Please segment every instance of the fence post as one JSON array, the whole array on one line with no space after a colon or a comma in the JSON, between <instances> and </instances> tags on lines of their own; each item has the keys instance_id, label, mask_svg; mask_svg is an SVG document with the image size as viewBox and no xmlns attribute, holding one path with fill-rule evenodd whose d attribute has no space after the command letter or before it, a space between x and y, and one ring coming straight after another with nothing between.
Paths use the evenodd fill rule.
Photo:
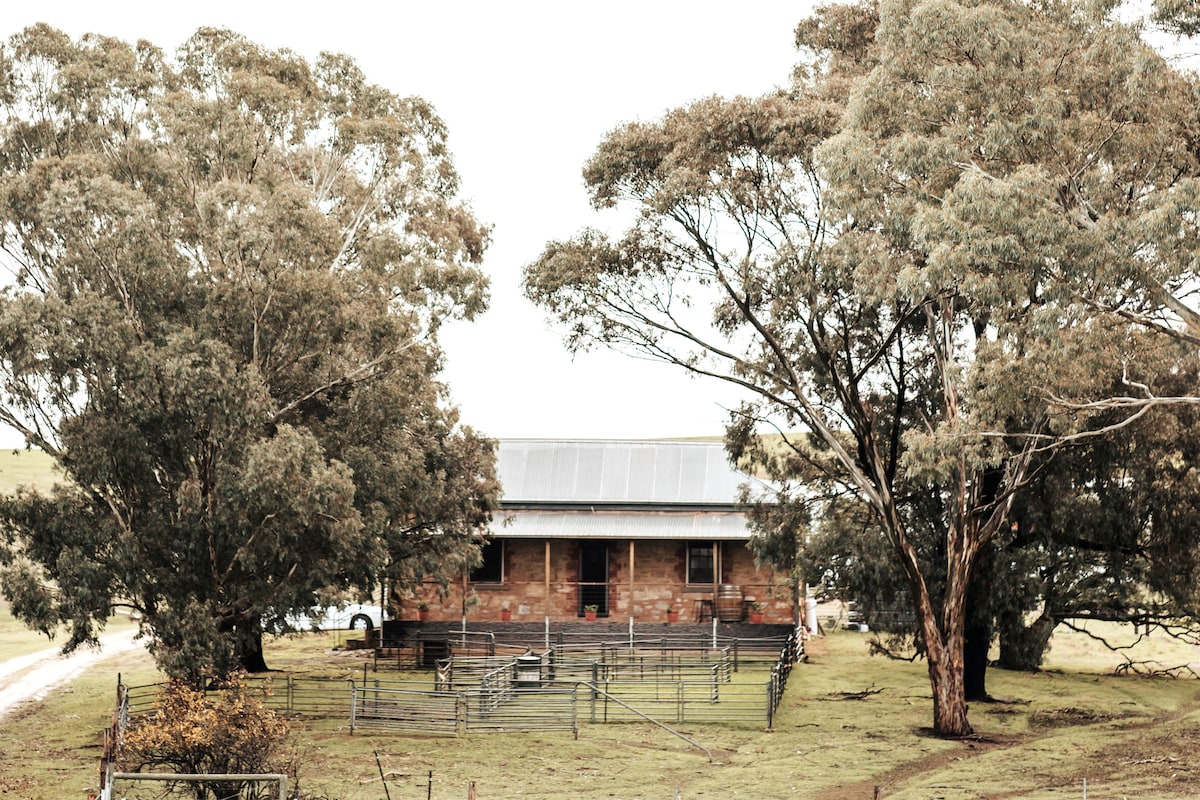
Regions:
<instances>
[{"instance_id":1,"label":"fence post","mask_svg":"<svg viewBox=\"0 0 1200 800\"><path fill-rule=\"evenodd\" d=\"M571 712L572 730L574 739L578 740L578 718L577 703L578 683L572 688L571 705Z\"/></svg>"},{"instance_id":2,"label":"fence post","mask_svg":"<svg viewBox=\"0 0 1200 800\"><path fill-rule=\"evenodd\" d=\"M773 716L775 704L775 681L774 670L767 683L767 727L770 728L773 726Z\"/></svg>"}]
</instances>

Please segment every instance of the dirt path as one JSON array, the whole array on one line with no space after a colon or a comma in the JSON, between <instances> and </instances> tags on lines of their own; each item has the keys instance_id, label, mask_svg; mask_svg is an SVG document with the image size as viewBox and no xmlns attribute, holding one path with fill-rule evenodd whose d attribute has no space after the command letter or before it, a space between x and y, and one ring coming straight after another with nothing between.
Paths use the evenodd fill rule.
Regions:
<instances>
[{"instance_id":1,"label":"dirt path","mask_svg":"<svg viewBox=\"0 0 1200 800\"><path fill-rule=\"evenodd\" d=\"M107 633L100 636L100 648L83 648L68 656L62 656L59 649L55 647L0 662L0 720L22 703L40 701L50 691L69 682L99 662L141 648L142 644L133 640L133 631L126 630Z\"/></svg>"},{"instance_id":2,"label":"dirt path","mask_svg":"<svg viewBox=\"0 0 1200 800\"><path fill-rule=\"evenodd\" d=\"M1006 742L964 739L961 747L927 755L917 759L899 764L890 770L872 778L854 783L827 787L813 795L812 800L868 800L886 797L895 789L902 786L907 780L927 772L938 772L946 769L952 764L1011 744Z\"/></svg>"}]
</instances>

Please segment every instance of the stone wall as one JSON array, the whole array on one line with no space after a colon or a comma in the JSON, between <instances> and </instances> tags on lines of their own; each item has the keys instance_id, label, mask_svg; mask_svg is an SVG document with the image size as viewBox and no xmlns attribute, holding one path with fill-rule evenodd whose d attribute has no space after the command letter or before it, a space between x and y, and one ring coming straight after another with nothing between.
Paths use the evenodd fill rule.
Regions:
<instances>
[{"instance_id":1,"label":"stone wall","mask_svg":"<svg viewBox=\"0 0 1200 800\"><path fill-rule=\"evenodd\" d=\"M553 623L580 619L578 574L579 570L579 542L570 540L549 540L549 583L546 578L546 539L508 539L504 541L504 582L500 584L469 584L465 581L453 587L446 598L439 598L432 584L401 611L401 619L417 619L417 601L426 602L429 621L460 621L465 614L467 621L501 621L506 608L512 622L540 622L548 615ZM682 622L698 621L703 601L714 601L715 586L686 584L686 541L638 540L632 543L627 539L608 539L609 620L648 622L666 622L668 607L678 610ZM722 542L721 547L722 583L737 586L746 599L752 598L763 605L764 623L777 624L792 622L792 601L789 589L769 568L758 568L744 542Z\"/></svg>"}]
</instances>

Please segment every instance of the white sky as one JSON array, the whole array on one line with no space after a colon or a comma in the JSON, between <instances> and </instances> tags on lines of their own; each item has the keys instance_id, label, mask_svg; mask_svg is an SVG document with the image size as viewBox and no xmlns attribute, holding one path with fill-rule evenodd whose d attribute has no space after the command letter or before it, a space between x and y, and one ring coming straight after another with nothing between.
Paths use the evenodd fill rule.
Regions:
<instances>
[{"instance_id":1,"label":"white sky","mask_svg":"<svg viewBox=\"0 0 1200 800\"><path fill-rule=\"evenodd\" d=\"M625 121L658 119L667 109L710 95L759 95L787 83L795 58L791 34L811 1L612 0L590 3L481 0L313 3L212 0L184 3L47 0L6 5L0 24L2 38L43 20L75 37L92 31L132 41L144 37L170 53L200 26L229 27L268 47L286 47L311 58L324 49L354 56L370 80L400 94L418 94L432 103L446 122L464 197L481 220L494 226L493 244L483 262L491 280L492 308L476 322L457 324L442 334L449 361L444 376L467 424L492 437L643 437L720 435L732 396L714 382L691 380L672 367L597 350L571 358L543 313L520 296L521 267L537 257L547 240L568 238L586 225L603 226L606 218L591 210L579 174L605 133Z\"/></svg>"},{"instance_id":2,"label":"white sky","mask_svg":"<svg viewBox=\"0 0 1200 800\"><path fill-rule=\"evenodd\" d=\"M324 49L354 56L370 80L401 94L418 94L432 102L447 123L464 194L481 220L494 226L494 239L484 264L492 285L492 308L476 323L454 325L442 335L449 359L444 375L466 423L493 437L576 437L597 438L718 435L734 398L730 391L711 381L691 380L675 368L601 350L570 357L543 313L523 299L518 288L522 266L536 258L547 240L568 238L586 225L605 227L606 217L590 210L579 173L605 133L625 121L658 119L667 109L710 95L758 95L786 83L795 59L792 29L814 4L813 0L743 0L736 4L706 0L616 0L588 3L483 0L303 3L216 0L182 3L45 0L7 5L0 23L3 38L36 21L45 21L75 36L91 31L130 40L144 38L171 52L202 25L229 27L266 46L289 48L310 57Z\"/></svg>"}]
</instances>

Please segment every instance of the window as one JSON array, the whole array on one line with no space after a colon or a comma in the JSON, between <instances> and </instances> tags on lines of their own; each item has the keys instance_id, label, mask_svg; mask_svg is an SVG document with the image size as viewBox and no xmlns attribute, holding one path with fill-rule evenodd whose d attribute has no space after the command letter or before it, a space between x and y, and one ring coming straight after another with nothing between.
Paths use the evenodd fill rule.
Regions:
<instances>
[{"instance_id":1,"label":"window","mask_svg":"<svg viewBox=\"0 0 1200 800\"><path fill-rule=\"evenodd\" d=\"M705 584L712 585L715 581L715 573L714 542L693 542L688 544L687 553L687 584Z\"/></svg>"},{"instance_id":2,"label":"window","mask_svg":"<svg viewBox=\"0 0 1200 800\"><path fill-rule=\"evenodd\" d=\"M470 572L470 582L497 584L503 583L503 540L493 540L484 545L481 549L482 562Z\"/></svg>"}]
</instances>

